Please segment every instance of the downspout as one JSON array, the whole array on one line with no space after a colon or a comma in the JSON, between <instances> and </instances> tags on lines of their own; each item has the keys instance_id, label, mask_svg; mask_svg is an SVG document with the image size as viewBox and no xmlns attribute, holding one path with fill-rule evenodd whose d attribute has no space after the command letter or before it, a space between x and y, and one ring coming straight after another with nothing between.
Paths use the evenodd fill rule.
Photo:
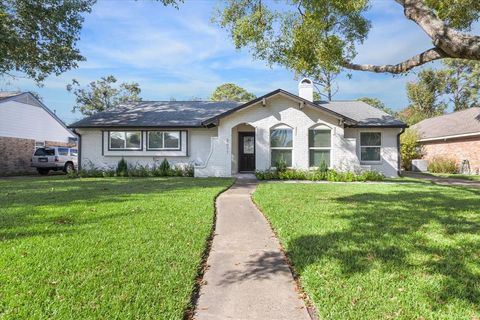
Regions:
<instances>
[{"instance_id":1,"label":"downspout","mask_svg":"<svg viewBox=\"0 0 480 320\"><path fill-rule=\"evenodd\" d=\"M401 158L400 141L400 135L405 132L405 128L401 128L403 129L397 134L397 155L398 159L397 168L397 173L400 178L402 176L401 171Z\"/></svg>"},{"instance_id":2,"label":"downspout","mask_svg":"<svg viewBox=\"0 0 480 320\"><path fill-rule=\"evenodd\" d=\"M78 171L82 170L81 169L81 161L82 145L82 141L81 136L76 129L73 129L73 131L78 137ZM103 134L102 135L103 137Z\"/></svg>"}]
</instances>

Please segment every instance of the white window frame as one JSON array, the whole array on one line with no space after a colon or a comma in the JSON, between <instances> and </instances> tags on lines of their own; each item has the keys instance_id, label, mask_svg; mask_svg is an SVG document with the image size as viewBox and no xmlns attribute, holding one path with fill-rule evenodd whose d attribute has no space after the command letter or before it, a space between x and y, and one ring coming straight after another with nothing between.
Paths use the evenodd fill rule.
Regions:
<instances>
[{"instance_id":1,"label":"white window frame","mask_svg":"<svg viewBox=\"0 0 480 320\"><path fill-rule=\"evenodd\" d=\"M311 166L310 151L311 150L326 150L330 151L329 158L329 162L328 167L331 168L332 164L332 132L333 132L332 128L331 128L327 126L321 126L317 127L309 128L308 133L308 157L309 167L312 168L319 168L315 166ZM310 131L323 131L330 131L330 147L311 147L310 144Z\"/></svg>"},{"instance_id":2,"label":"white window frame","mask_svg":"<svg viewBox=\"0 0 480 320\"><path fill-rule=\"evenodd\" d=\"M139 151L143 150L143 132L138 130L111 130L113 131L108 131L108 147L109 151ZM140 135L140 146L137 148L127 148L126 145L126 139L127 133L139 133ZM112 148L111 143L111 134L114 133L123 133L124 135L124 139L125 143L123 148Z\"/></svg>"},{"instance_id":3,"label":"white window frame","mask_svg":"<svg viewBox=\"0 0 480 320\"><path fill-rule=\"evenodd\" d=\"M382 159L383 139L383 135L381 131L362 131L360 132L359 133L359 153L360 163L363 164L377 164L382 163ZM362 146L362 142L361 135L365 133L376 133L380 134L380 145L372 146ZM366 147L379 148L380 150L380 159L378 160L363 160L362 157L362 148L368 148Z\"/></svg>"},{"instance_id":4,"label":"white window frame","mask_svg":"<svg viewBox=\"0 0 480 320\"><path fill-rule=\"evenodd\" d=\"M281 125L279 126L273 127L270 129L269 136L270 156L270 164L271 168L275 168L275 167L272 163L272 150L290 150L291 152L291 166L287 167L292 169L294 161L293 155L294 137L294 129L286 125ZM272 147L271 145L271 141L272 131L274 131L275 130L290 130L292 134L292 147Z\"/></svg>"},{"instance_id":5,"label":"white window frame","mask_svg":"<svg viewBox=\"0 0 480 320\"><path fill-rule=\"evenodd\" d=\"M147 145L146 143L147 150L162 150L177 151L181 150L182 144L182 132L177 130L151 130L146 132L147 140ZM150 141L149 134L152 132L158 132L162 133L162 137L163 147L159 148L151 148L149 145L149 139ZM174 148L169 147L165 147L165 133L170 133L170 134L174 133L178 134L178 147Z\"/></svg>"}]
</instances>

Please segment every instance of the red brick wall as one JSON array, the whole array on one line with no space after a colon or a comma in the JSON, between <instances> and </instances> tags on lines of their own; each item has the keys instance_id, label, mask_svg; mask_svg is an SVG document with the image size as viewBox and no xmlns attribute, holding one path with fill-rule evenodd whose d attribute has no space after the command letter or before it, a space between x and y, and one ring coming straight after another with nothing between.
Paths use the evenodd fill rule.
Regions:
<instances>
[{"instance_id":1,"label":"red brick wall","mask_svg":"<svg viewBox=\"0 0 480 320\"><path fill-rule=\"evenodd\" d=\"M31 167L31 158L35 149L35 140L9 137L0 137L0 176L28 174L36 173L36 169ZM46 141L46 146L70 146L66 143L50 141Z\"/></svg>"},{"instance_id":2,"label":"red brick wall","mask_svg":"<svg viewBox=\"0 0 480 320\"><path fill-rule=\"evenodd\" d=\"M480 137L469 137L471 138L451 139L444 141L437 141L423 142L422 145L425 153L424 158L428 160L440 156L455 159L460 166L462 160L469 160L471 169L475 173L480 172Z\"/></svg>"},{"instance_id":3,"label":"red brick wall","mask_svg":"<svg viewBox=\"0 0 480 320\"><path fill-rule=\"evenodd\" d=\"M0 137L0 176L5 175L25 174L36 173L35 169L30 167L32 155L35 149L35 140L7 137Z\"/></svg>"}]
</instances>

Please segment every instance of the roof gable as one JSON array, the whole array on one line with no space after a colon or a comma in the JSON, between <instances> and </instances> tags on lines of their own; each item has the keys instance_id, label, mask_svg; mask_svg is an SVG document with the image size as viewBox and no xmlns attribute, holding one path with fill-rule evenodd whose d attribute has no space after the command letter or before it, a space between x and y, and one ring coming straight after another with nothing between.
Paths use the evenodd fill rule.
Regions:
<instances>
[{"instance_id":1,"label":"roof gable","mask_svg":"<svg viewBox=\"0 0 480 320\"><path fill-rule=\"evenodd\" d=\"M73 135L74 134L57 115L53 112L45 105L30 92L0 92L0 104L10 101L14 101L20 103L26 104L38 107L43 109L64 128Z\"/></svg>"},{"instance_id":2,"label":"roof gable","mask_svg":"<svg viewBox=\"0 0 480 320\"><path fill-rule=\"evenodd\" d=\"M326 112L341 120L354 124L355 121L335 111L318 104L309 101L291 93L281 89L277 89L260 97L238 106L237 107L209 119L204 123L208 124L213 123L218 123L218 120L230 114L254 105L260 103L266 103L266 100L278 95L282 95L294 100L298 101L299 104L302 104L313 108L319 110Z\"/></svg>"}]
</instances>

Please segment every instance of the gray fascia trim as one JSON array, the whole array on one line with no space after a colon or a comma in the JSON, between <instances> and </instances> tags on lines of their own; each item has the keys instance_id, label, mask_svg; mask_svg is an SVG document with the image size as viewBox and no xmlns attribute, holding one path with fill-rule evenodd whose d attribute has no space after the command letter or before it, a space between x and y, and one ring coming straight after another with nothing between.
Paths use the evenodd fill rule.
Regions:
<instances>
[{"instance_id":1,"label":"gray fascia trim","mask_svg":"<svg viewBox=\"0 0 480 320\"><path fill-rule=\"evenodd\" d=\"M410 127L406 124L399 125L401 124L397 125L346 125L346 127L353 128L402 128L404 129Z\"/></svg>"}]
</instances>

